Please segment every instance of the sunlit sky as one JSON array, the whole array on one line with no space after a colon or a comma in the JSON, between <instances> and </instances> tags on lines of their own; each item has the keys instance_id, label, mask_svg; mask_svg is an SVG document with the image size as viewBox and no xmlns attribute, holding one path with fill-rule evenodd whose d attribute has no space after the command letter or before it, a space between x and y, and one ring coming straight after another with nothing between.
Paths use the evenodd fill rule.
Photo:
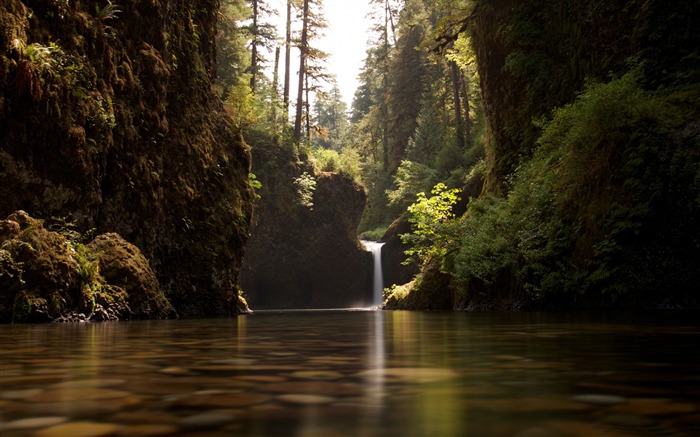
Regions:
<instances>
[{"instance_id":1,"label":"sunlit sky","mask_svg":"<svg viewBox=\"0 0 700 437\"><path fill-rule=\"evenodd\" d=\"M357 77L362 66L365 57L368 37L367 31L370 26L370 22L366 15L370 12L369 0L324 0L324 15L328 23L324 38L316 42L316 46L330 54L327 64L327 71L336 76L344 101L350 106L358 83ZM286 0L272 0L268 3L277 9L279 16L275 22L278 28L278 32L283 39L285 28ZM291 94L293 100L296 95L296 89L298 65L298 49L292 48L292 55ZM283 72L283 63L284 51L282 51L280 62L280 77Z\"/></svg>"}]
</instances>

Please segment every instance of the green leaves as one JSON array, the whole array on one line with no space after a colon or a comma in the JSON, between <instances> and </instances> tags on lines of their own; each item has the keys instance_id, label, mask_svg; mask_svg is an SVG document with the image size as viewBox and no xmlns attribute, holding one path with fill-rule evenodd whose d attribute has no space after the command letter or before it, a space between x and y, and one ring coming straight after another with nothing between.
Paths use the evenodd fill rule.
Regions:
<instances>
[{"instance_id":1,"label":"green leaves","mask_svg":"<svg viewBox=\"0 0 700 437\"><path fill-rule=\"evenodd\" d=\"M401 234L402 243L412 245L405 253L409 256L406 263L416 259L424 264L432 257L444 257L452 247L455 241L452 234L451 220L455 218L452 208L459 200L460 189L449 189L444 183L438 183L431 191L432 196L428 198L424 192L418 193L416 202L408 207L409 216L408 220L413 226L413 234Z\"/></svg>"},{"instance_id":2,"label":"green leaves","mask_svg":"<svg viewBox=\"0 0 700 437\"><path fill-rule=\"evenodd\" d=\"M311 175L307 172L305 172L297 178L294 178L294 184L297 190L299 204L306 207L310 210L314 209L313 208L313 201L314 193L316 189L316 179Z\"/></svg>"}]
</instances>

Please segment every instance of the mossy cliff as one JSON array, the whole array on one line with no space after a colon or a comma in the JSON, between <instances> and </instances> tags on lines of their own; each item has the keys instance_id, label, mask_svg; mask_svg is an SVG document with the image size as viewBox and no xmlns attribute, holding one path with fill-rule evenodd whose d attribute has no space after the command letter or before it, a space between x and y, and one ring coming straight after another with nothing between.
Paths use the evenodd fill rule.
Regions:
<instances>
[{"instance_id":1,"label":"mossy cliff","mask_svg":"<svg viewBox=\"0 0 700 437\"><path fill-rule=\"evenodd\" d=\"M363 189L349 177L335 173L315 173L309 163L298 159L288 148L269 146L254 147L254 169L262 184L261 197L257 203L255 220L251 230L252 234L243 265L241 284L251 308L332 308L369 306L372 302L371 276L372 272L372 255L360 247L356 231L365 206L366 196Z\"/></svg>"},{"instance_id":2,"label":"mossy cliff","mask_svg":"<svg viewBox=\"0 0 700 437\"><path fill-rule=\"evenodd\" d=\"M49 222L56 218L75 224L79 231L116 232L139 248L147 258L170 302L181 316L235 314L238 300L238 275L252 211L252 193L248 183L250 156L239 132L232 127L218 99L211 92L215 68L216 0L170 2L155 0L127 0L116 2L4 0L0 5L0 197L0 215L5 216L20 209Z\"/></svg>"}]
</instances>

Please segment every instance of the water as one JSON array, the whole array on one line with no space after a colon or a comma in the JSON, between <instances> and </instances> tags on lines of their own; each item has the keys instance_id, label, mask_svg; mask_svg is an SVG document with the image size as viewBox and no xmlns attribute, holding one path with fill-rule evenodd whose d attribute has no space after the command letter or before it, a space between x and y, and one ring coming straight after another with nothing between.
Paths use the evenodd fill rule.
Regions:
<instances>
[{"instance_id":1,"label":"water","mask_svg":"<svg viewBox=\"0 0 700 437\"><path fill-rule=\"evenodd\" d=\"M604 316L547 314L487 314L350 311L313 311L305 312L263 312L235 319L130 322L62 325L8 325L0 327L0 435L4 436L139 435L320 436L683 436L700 435L700 327L698 313L615 314Z\"/></svg>"},{"instance_id":2,"label":"water","mask_svg":"<svg viewBox=\"0 0 700 437\"><path fill-rule=\"evenodd\" d=\"M364 241L363 239L362 243L365 247L367 251L371 252L373 257L373 305L378 306L383 302L383 292L384 286L382 261L381 254L383 243L371 241Z\"/></svg>"}]
</instances>

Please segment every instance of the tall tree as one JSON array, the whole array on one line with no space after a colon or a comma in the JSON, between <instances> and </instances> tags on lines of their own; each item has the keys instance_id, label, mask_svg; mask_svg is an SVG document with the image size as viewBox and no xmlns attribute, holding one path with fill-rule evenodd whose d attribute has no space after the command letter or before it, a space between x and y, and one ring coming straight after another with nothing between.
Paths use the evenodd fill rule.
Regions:
<instances>
[{"instance_id":1,"label":"tall tree","mask_svg":"<svg viewBox=\"0 0 700 437\"><path fill-rule=\"evenodd\" d=\"M217 36L217 85L220 91L220 98L225 101L231 92L232 87L238 86L248 66L249 60L246 47L249 37L249 30L240 23L248 18L250 13L244 0L223 0L221 6L219 24L219 32Z\"/></svg>"},{"instance_id":2,"label":"tall tree","mask_svg":"<svg viewBox=\"0 0 700 437\"><path fill-rule=\"evenodd\" d=\"M300 54L299 59L298 84L296 110L293 138L294 142L298 143L301 139L303 104L305 77L306 58L308 50L308 38L309 16L309 0L304 0L302 12L302 28L299 45Z\"/></svg>"},{"instance_id":3,"label":"tall tree","mask_svg":"<svg viewBox=\"0 0 700 437\"><path fill-rule=\"evenodd\" d=\"M314 145L339 151L343 148L341 141L348 127L347 107L346 103L342 101L342 97L339 89L337 83L333 83L333 87L329 93L318 93L314 103L314 115L313 119L315 127L319 133Z\"/></svg>"},{"instance_id":4,"label":"tall tree","mask_svg":"<svg viewBox=\"0 0 700 437\"><path fill-rule=\"evenodd\" d=\"M290 90L291 48L292 43L291 39L292 9L293 0L287 0L286 5L286 16L285 39L285 61L284 80L283 97L284 115L286 120L289 109Z\"/></svg>"},{"instance_id":5,"label":"tall tree","mask_svg":"<svg viewBox=\"0 0 700 437\"><path fill-rule=\"evenodd\" d=\"M259 78L260 66L265 60L261 55L261 47L270 51L276 38L276 27L264 20L277 12L264 0L249 0L252 14L251 23L249 27L251 40L251 58L249 70L250 76L250 87L252 92L256 93L257 83Z\"/></svg>"},{"instance_id":6,"label":"tall tree","mask_svg":"<svg viewBox=\"0 0 700 437\"><path fill-rule=\"evenodd\" d=\"M391 79L387 85L387 117L389 140L386 161L386 171L391 174L397 169L404 156L407 144L416 127L416 121L425 89L429 63L427 50L422 47L429 26L428 15L422 0L407 0L404 8L401 13L398 25L399 35L395 52L390 63L390 73Z\"/></svg>"},{"instance_id":7,"label":"tall tree","mask_svg":"<svg viewBox=\"0 0 700 437\"><path fill-rule=\"evenodd\" d=\"M323 0L304 0L302 7L302 27L299 42L300 54L296 112L293 136L293 140L298 143L301 139L304 115L306 111L307 129L307 140L309 136L309 93L318 89L320 83L328 78L322 62L327 58L328 54L314 47L309 44L321 35L322 30L328 26L323 15Z\"/></svg>"}]
</instances>

